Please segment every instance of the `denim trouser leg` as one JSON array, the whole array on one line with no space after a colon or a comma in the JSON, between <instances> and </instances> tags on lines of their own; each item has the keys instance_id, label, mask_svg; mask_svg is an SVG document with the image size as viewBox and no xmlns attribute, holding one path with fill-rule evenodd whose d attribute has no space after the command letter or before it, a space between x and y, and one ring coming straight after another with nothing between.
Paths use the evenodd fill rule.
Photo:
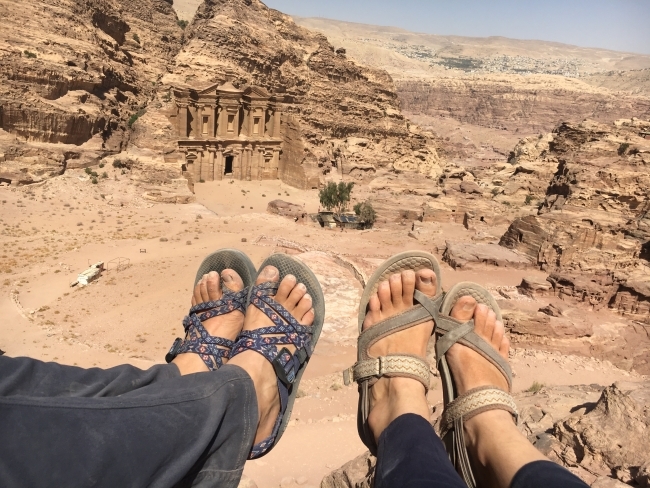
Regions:
<instances>
[{"instance_id":1,"label":"denim trouser leg","mask_svg":"<svg viewBox=\"0 0 650 488\"><path fill-rule=\"evenodd\" d=\"M0 486L5 487L149 487L198 486L235 488L239 482L245 461L254 439L257 421L257 406L254 388L250 378L241 368L226 365L216 372L181 376L174 365L155 366L146 372L126 365L107 370L74 368L22 358L0 358Z\"/></svg>"},{"instance_id":2,"label":"denim trouser leg","mask_svg":"<svg viewBox=\"0 0 650 488\"><path fill-rule=\"evenodd\" d=\"M414 414L405 414L394 420L384 431L379 438L374 488L466 488L465 483L456 472L447 455L443 444L428 421L422 417ZM511 484L511 488L546 488L551 487L574 488L588 488L588 485L564 468L550 461L536 461L523 466L516 474Z\"/></svg>"}]
</instances>

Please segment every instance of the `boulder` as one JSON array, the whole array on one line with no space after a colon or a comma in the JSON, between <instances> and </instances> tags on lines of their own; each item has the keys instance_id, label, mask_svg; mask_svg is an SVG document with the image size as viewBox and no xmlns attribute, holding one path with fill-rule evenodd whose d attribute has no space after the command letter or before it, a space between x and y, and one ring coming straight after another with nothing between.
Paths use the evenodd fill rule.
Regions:
<instances>
[{"instance_id":1,"label":"boulder","mask_svg":"<svg viewBox=\"0 0 650 488\"><path fill-rule=\"evenodd\" d=\"M306 215L304 208L298 205L278 199L269 202L267 208L267 212L273 214L296 219L296 217L300 218L304 215Z\"/></svg>"},{"instance_id":2,"label":"boulder","mask_svg":"<svg viewBox=\"0 0 650 488\"><path fill-rule=\"evenodd\" d=\"M551 283L545 279L540 278L533 276L528 276L523 278L521 283L518 287L520 293L527 295L533 298L538 297L543 297L553 295L553 288Z\"/></svg>"},{"instance_id":3,"label":"boulder","mask_svg":"<svg viewBox=\"0 0 650 488\"><path fill-rule=\"evenodd\" d=\"M516 252L510 250L496 244L486 243L471 243L463 242L459 243L447 241L445 250L443 254L443 260L449 264L454 268L460 268L464 269L474 266L487 264L501 267L520 268L524 268L529 267L532 263L529 258Z\"/></svg>"}]
</instances>

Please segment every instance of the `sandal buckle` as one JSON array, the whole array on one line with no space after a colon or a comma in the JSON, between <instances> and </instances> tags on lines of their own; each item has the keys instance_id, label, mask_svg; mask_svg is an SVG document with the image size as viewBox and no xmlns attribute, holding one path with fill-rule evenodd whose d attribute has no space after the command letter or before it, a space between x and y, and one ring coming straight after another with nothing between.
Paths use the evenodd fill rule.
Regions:
<instances>
[{"instance_id":1,"label":"sandal buckle","mask_svg":"<svg viewBox=\"0 0 650 488\"><path fill-rule=\"evenodd\" d=\"M180 338L176 338L169 351L165 356L165 360L167 363L171 363L176 357L181 346L183 342L184 341Z\"/></svg>"},{"instance_id":2,"label":"sandal buckle","mask_svg":"<svg viewBox=\"0 0 650 488\"><path fill-rule=\"evenodd\" d=\"M275 372L278 378L284 385L288 387L292 385L296 378L296 375L293 366L292 362L293 357L287 348L282 348L272 362ZM280 358L285 354L289 355L291 358L287 364L291 364L291 368L287 374L284 366L280 363Z\"/></svg>"}]
</instances>

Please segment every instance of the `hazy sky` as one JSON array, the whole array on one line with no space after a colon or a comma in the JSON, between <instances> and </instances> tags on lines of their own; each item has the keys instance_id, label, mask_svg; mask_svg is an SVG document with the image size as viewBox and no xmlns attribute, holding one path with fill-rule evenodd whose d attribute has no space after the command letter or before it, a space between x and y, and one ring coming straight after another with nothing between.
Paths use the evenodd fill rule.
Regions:
<instances>
[{"instance_id":1,"label":"hazy sky","mask_svg":"<svg viewBox=\"0 0 650 488\"><path fill-rule=\"evenodd\" d=\"M376 25L397 26L411 31L445 35L483 36L500 36L522 39L548 40L589 47L601 47L616 50L650 54L650 0L412 0L263 0L266 5L289 14L308 17L321 17Z\"/></svg>"}]
</instances>

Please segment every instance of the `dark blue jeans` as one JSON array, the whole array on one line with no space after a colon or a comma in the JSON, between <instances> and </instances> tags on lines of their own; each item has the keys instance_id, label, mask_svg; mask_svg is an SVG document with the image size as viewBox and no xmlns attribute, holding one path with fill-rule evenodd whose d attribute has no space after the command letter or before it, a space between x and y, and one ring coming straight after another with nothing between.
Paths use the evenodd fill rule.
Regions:
<instances>
[{"instance_id":1,"label":"dark blue jeans","mask_svg":"<svg viewBox=\"0 0 650 488\"><path fill-rule=\"evenodd\" d=\"M174 364L155 366L146 371L126 365L108 369L84 369L29 359L0 356L0 486L4 488L23 487L180 487L190 486L234 488L238 485L245 461L252 445L257 425L257 402L252 380L241 368L227 365L215 372L181 376Z\"/></svg>"},{"instance_id":2,"label":"dark blue jeans","mask_svg":"<svg viewBox=\"0 0 650 488\"><path fill-rule=\"evenodd\" d=\"M377 462L374 488L467 488L464 482L455 470L448 457L443 444L429 423L419 415L407 414L395 419L382 434L379 440ZM586 484L563 467L549 461L537 461L526 465L516 474L511 484L511 488L547 488L552 487L575 488L589 488Z\"/></svg>"}]
</instances>

